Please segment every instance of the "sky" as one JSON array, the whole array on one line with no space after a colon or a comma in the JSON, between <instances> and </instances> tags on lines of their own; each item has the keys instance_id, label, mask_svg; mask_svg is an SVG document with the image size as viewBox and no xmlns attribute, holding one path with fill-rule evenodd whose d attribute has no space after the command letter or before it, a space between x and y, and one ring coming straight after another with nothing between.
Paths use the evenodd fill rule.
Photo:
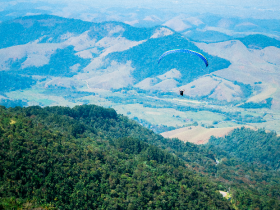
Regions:
<instances>
[{"instance_id":1,"label":"sky","mask_svg":"<svg viewBox=\"0 0 280 210\"><path fill-rule=\"evenodd\" d=\"M74 11L82 11L85 9L94 8L105 9L111 7L124 7L128 8L133 7L149 8L156 9L173 12L188 13L210 13L223 15L230 16L235 16L247 18L250 17L264 19L280 19L280 0L210 0L156 0L142 0L138 1L128 0L58 0L0 0L0 11L2 8L2 11L12 6L21 5L22 8L23 3L30 5L30 3L34 3L37 5L45 6L43 5L49 6L49 9L57 9L55 6L58 5L65 10Z\"/></svg>"}]
</instances>

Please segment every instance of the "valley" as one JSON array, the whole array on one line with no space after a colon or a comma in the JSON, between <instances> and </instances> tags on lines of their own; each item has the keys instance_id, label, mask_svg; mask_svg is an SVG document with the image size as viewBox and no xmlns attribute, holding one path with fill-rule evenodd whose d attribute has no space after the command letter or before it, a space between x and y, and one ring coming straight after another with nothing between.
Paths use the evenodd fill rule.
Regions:
<instances>
[{"instance_id":1,"label":"valley","mask_svg":"<svg viewBox=\"0 0 280 210\"><path fill-rule=\"evenodd\" d=\"M278 40L257 35L240 40L234 40L215 43L192 42L182 36L172 29L165 26L160 26L152 28L136 28L117 22L100 23L96 24L51 16L32 16L10 22L11 26L20 24L27 36L38 21L42 31L25 43L8 47L2 44L0 51L2 59L0 64L2 71L9 76L16 74L24 79L18 83L13 83L15 87L1 91L1 104L13 104L14 100L27 105L52 106L72 106L86 104L95 104L116 109L118 113L122 114L159 133L191 126L200 126L206 129L224 128L229 129L238 126L250 126L279 132L279 105L280 100L279 89L280 80L278 72L280 67L277 62L279 48L272 46L262 46L256 49L249 46L257 46L256 39L260 40L264 37L278 47ZM197 57L180 55L176 59L169 57L157 65L157 60L161 53L165 50L176 47L189 48L203 52L208 58L210 65L206 69ZM33 83L23 88L20 85L25 83L26 76L32 79ZM178 89L184 89L185 93L182 98L178 93ZM11 43L10 37L6 37L6 43ZM56 35L50 30L56 28ZM73 25L82 29L77 30Z\"/></svg>"}]
</instances>

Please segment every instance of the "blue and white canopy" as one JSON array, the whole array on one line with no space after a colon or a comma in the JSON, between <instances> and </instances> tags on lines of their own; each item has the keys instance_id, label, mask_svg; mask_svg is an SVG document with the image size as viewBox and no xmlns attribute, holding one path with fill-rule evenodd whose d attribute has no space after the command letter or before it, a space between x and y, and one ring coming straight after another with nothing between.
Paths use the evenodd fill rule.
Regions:
<instances>
[{"instance_id":1,"label":"blue and white canopy","mask_svg":"<svg viewBox=\"0 0 280 210\"><path fill-rule=\"evenodd\" d=\"M204 62L207 68L208 64L208 61L205 56L200 53L198 53L198 52L186 49L173 49L175 50L171 50L167 51L161 55L158 61L158 64L161 60L161 59L167 55L174 53L188 53L196 55L201 58Z\"/></svg>"}]
</instances>

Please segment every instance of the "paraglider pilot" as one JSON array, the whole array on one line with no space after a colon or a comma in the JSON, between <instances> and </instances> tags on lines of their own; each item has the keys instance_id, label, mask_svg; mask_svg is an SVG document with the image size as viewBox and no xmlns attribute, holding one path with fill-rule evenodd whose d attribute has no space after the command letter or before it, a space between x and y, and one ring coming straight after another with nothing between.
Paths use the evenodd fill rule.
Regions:
<instances>
[{"instance_id":1,"label":"paraglider pilot","mask_svg":"<svg viewBox=\"0 0 280 210\"><path fill-rule=\"evenodd\" d=\"M183 96L183 92L186 90L181 90L183 89L179 90L181 96Z\"/></svg>"}]
</instances>

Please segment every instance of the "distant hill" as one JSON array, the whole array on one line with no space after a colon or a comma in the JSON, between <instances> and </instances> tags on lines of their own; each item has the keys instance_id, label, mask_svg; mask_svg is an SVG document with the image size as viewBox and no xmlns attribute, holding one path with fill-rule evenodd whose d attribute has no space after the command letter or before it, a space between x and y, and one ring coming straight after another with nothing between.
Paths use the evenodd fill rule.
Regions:
<instances>
[{"instance_id":1,"label":"distant hill","mask_svg":"<svg viewBox=\"0 0 280 210\"><path fill-rule=\"evenodd\" d=\"M64 42L63 36L69 39L79 36L87 31L87 41L92 40L93 43L97 43L102 39L107 37L113 39L117 39L117 37L122 37L131 41L142 41L144 42L121 52L115 52L109 53L104 60L110 59L98 68L100 68L115 60L120 63L125 63L132 60L132 67L136 69L132 73L136 83L148 77L161 75L171 69L176 68L181 71L183 83L191 81L200 76L210 73L219 69L227 68L231 63L223 59L204 53L210 64L209 68L204 68L203 63L195 56L187 55L182 55L170 56L166 58L158 66L157 61L160 55L167 50L178 48L185 48L200 51L196 46L184 38L176 32L172 32L167 35L159 34L155 37L151 36L163 27L145 28L137 28L118 22L92 23L46 15L41 15L22 18L0 24L0 28L2 32L1 36L3 37L0 42L0 47L5 48L17 45L23 45L38 40L38 45L45 43L53 44L60 43L57 50L53 52L49 59L49 63L41 67L35 66L24 67L22 63L27 62L28 54L24 57L18 58L18 69L14 69L26 74L58 76L60 75L71 76L77 74L69 71L69 67L79 64L79 70L86 67L90 60L80 56L77 42ZM99 47L97 57L104 49L104 47ZM83 50L90 48L86 46Z\"/></svg>"},{"instance_id":2,"label":"distant hill","mask_svg":"<svg viewBox=\"0 0 280 210\"><path fill-rule=\"evenodd\" d=\"M191 40L201 42L220 42L229 40L233 39L233 37L223 33L217 31L209 30L203 31L195 30L191 30L193 31L186 32L184 33L185 37L189 38Z\"/></svg>"},{"instance_id":3,"label":"distant hill","mask_svg":"<svg viewBox=\"0 0 280 210\"><path fill-rule=\"evenodd\" d=\"M205 65L197 56L193 55L180 54L170 55L162 60L160 64L157 63L158 58L166 51L172 49L176 49L180 48L185 49L189 49L200 52L200 49L198 48L192 43L184 38L179 34L173 34L175 35L161 37L157 39L150 39L142 44L139 45L126 51L112 53L107 56L110 60L116 60L119 62L125 62L132 59L132 65L135 69L132 74L136 80L138 82L148 77L158 76L165 73L169 70L175 68L180 71L182 75L182 79L181 83L187 83L199 77L210 73L219 69L227 68L231 63L227 61L218 57L215 57L208 54L202 52L207 58L210 65L206 69Z\"/></svg>"},{"instance_id":4,"label":"distant hill","mask_svg":"<svg viewBox=\"0 0 280 210\"><path fill-rule=\"evenodd\" d=\"M26 43L34 41L40 38L45 39L40 42L57 42L58 37L63 34L60 33L67 31L71 33L82 33L87 30L88 30L92 23L82 21L73 19L71 20L54 16L48 15L39 15L37 16L29 16L20 18L13 20L7 21L0 24L0 35L2 38L0 41L0 48L4 48L13 46L18 45L26 44Z\"/></svg>"},{"instance_id":5,"label":"distant hill","mask_svg":"<svg viewBox=\"0 0 280 210\"><path fill-rule=\"evenodd\" d=\"M29 88L37 82L34 80L29 76L22 76L18 75L13 72L11 73L3 71L0 71L0 93L2 93L3 95L4 92L16 90L20 89L24 89Z\"/></svg>"},{"instance_id":6,"label":"distant hill","mask_svg":"<svg viewBox=\"0 0 280 210\"><path fill-rule=\"evenodd\" d=\"M257 35L250 35L242 38L238 38L246 47L256 49L264 49L266 47L273 46L279 48L280 48L280 40L279 40L265 36L260 34L255 34Z\"/></svg>"},{"instance_id":7,"label":"distant hill","mask_svg":"<svg viewBox=\"0 0 280 210\"><path fill-rule=\"evenodd\" d=\"M213 74L222 78L232 81L240 82L251 86L250 90L254 90L247 101L249 102L259 103L271 97L274 101L271 106L272 109L278 109L278 106L274 106L280 98L277 89L279 88L280 82L278 78L279 70L278 62L279 58L279 48L274 47L280 45L278 40L261 35L251 35L240 39L217 43L197 43L197 46L211 54L230 60L231 66L226 69L217 71Z\"/></svg>"}]
</instances>

